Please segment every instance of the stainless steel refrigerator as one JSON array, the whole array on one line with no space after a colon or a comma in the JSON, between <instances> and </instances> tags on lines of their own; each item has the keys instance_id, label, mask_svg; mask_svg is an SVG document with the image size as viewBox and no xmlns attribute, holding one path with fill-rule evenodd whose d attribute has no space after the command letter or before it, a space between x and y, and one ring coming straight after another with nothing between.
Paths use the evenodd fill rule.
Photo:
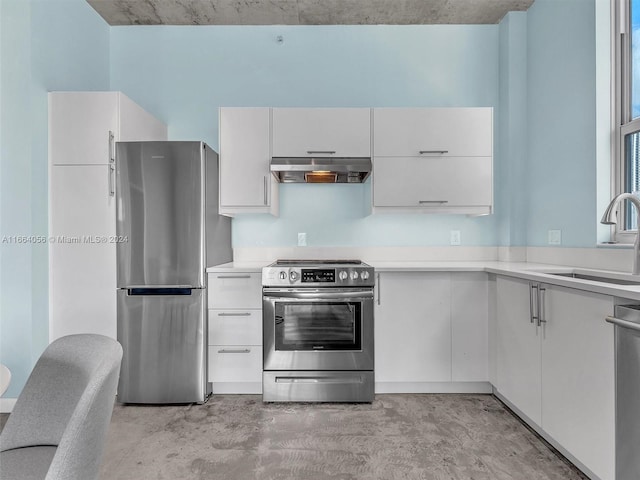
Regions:
<instances>
[{"instance_id":1,"label":"stainless steel refrigerator","mask_svg":"<svg viewBox=\"0 0 640 480\"><path fill-rule=\"evenodd\" d=\"M203 142L118 142L116 146L116 189L117 295L117 337L124 351L118 390L118 400L123 403L167 404L180 403L203 403L211 392L211 385L207 380L207 322L206 267L232 260L230 219L218 214L218 155Z\"/></svg>"}]
</instances>

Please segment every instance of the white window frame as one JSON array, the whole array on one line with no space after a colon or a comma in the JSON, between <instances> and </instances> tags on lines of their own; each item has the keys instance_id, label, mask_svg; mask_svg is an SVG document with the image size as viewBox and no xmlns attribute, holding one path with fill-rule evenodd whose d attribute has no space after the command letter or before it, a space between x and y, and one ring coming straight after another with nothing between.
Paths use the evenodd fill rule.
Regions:
<instances>
[{"instance_id":1,"label":"white window frame","mask_svg":"<svg viewBox=\"0 0 640 480\"><path fill-rule=\"evenodd\" d=\"M631 119L631 87L630 44L631 38L629 12L630 0L612 0L612 53L614 59L612 73L612 105L614 124L612 175L612 198L616 195L625 191L624 177L625 173L625 136L631 133L640 132L640 118ZM638 235L637 230L624 230L627 207L629 209L629 202L624 201L619 207L618 221L613 229L612 240L618 243L633 243Z\"/></svg>"}]
</instances>

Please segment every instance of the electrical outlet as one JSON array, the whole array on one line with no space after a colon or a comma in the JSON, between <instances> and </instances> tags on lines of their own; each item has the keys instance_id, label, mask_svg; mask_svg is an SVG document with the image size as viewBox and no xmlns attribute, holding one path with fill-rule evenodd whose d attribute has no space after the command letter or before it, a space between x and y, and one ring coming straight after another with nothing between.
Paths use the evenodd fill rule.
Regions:
<instances>
[{"instance_id":1,"label":"electrical outlet","mask_svg":"<svg viewBox=\"0 0 640 480\"><path fill-rule=\"evenodd\" d=\"M305 233L298 233L298 246L307 246L307 234Z\"/></svg>"},{"instance_id":2,"label":"electrical outlet","mask_svg":"<svg viewBox=\"0 0 640 480\"><path fill-rule=\"evenodd\" d=\"M548 230L548 244L551 245L561 245L561 230Z\"/></svg>"},{"instance_id":3,"label":"electrical outlet","mask_svg":"<svg viewBox=\"0 0 640 480\"><path fill-rule=\"evenodd\" d=\"M459 230L451 230L450 235L450 244L453 245L460 245L461 243L461 234Z\"/></svg>"}]
</instances>

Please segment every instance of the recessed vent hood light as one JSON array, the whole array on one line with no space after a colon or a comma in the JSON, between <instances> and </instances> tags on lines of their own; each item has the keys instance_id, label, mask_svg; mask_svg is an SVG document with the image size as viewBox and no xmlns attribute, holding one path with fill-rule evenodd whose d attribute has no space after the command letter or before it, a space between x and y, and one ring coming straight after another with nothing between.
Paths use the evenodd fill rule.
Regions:
<instances>
[{"instance_id":1,"label":"recessed vent hood light","mask_svg":"<svg viewBox=\"0 0 640 480\"><path fill-rule=\"evenodd\" d=\"M359 157L355 158L317 158L295 157L273 157L271 161L271 172L280 183L363 183L371 173L372 167L371 159Z\"/></svg>"}]
</instances>

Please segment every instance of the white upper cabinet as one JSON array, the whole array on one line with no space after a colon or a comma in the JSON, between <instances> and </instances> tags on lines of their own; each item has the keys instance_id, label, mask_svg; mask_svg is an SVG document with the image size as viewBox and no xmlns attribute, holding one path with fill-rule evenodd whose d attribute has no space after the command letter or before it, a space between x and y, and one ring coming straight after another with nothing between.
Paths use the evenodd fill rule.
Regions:
<instances>
[{"instance_id":1,"label":"white upper cabinet","mask_svg":"<svg viewBox=\"0 0 640 480\"><path fill-rule=\"evenodd\" d=\"M110 164L115 155L114 141L149 141L167 138L167 127L123 94L119 92L51 92L49 96L49 141L50 161L51 165L71 165Z\"/></svg>"},{"instance_id":2,"label":"white upper cabinet","mask_svg":"<svg viewBox=\"0 0 640 480\"><path fill-rule=\"evenodd\" d=\"M224 108L219 109L220 119L219 139L220 159L220 213L232 216L239 213L269 213L277 216L278 210L277 183L270 173L271 146L270 131L270 108Z\"/></svg>"},{"instance_id":3,"label":"white upper cabinet","mask_svg":"<svg viewBox=\"0 0 640 480\"><path fill-rule=\"evenodd\" d=\"M383 157L375 159L374 172L374 198L376 207L466 207L489 206L492 202L492 160L487 157L444 157L438 158L404 157L399 158Z\"/></svg>"},{"instance_id":4,"label":"white upper cabinet","mask_svg":"<svg viewBox=\"0 0 640 480\"><path fill-rule=\"evenodd\" d=\"M272 108L272 129L273 157L371 157L371 108Z\"/></svg>"},{"instance_id":5,"label":"white upper cabinet","mask_svg":"<svg viewBox=\"0 0 640 480\"><path fill-rule=\"evenodd\" d=\"M373 113L373 212L455 213L477 215L492 213L493 197L493 108L374 108Z\"/></svg>"},{"instance_id":6,"label":"white upper cabinet","mask_svg":"<svg viewBox=\"0 0 640 480\"><path fill-rule=\"evenodd\" d=\"M167 126L138 105L122 93L118 93L119 111L119 135L116 141L152 141L167 140Z\"/></svg>"},{"instance_id":7,"label":"white upper cabinet","mask_svg":"<svg viewBox=\"0 0 640 480\"><path fill-rule=\"evenodd\" d=\"M397 157L442 155L459 156L492 156L492 108L373 108L374 135L374 155Z\"/></svg>"}]
</instances>

